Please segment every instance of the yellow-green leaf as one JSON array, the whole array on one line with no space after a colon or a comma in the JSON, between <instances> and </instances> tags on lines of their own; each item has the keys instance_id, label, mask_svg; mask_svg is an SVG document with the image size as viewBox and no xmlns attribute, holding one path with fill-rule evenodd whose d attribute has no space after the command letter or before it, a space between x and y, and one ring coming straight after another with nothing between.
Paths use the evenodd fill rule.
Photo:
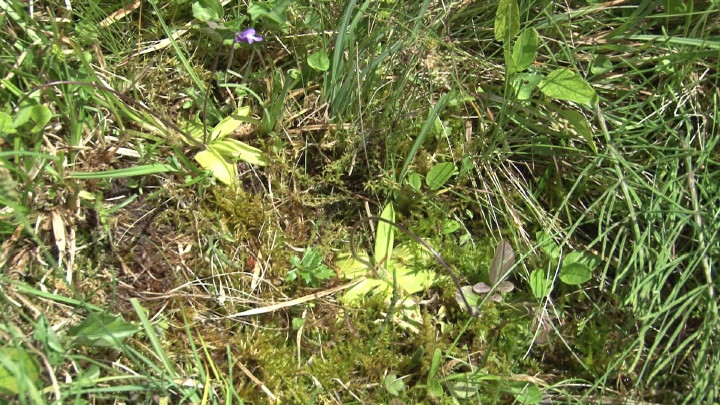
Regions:
<instances>
[{"instance_id":1,"label":"yellow-green leaf","mask_svg":"<svg viewBox=\"0 0 720 405\"><path fill-rule=\"evenodd\" d=\"M558 69L547 75L541 82L539 86L540 90L548 96L557 99L571 101L582 104L593 105L597 100L597 96L594 90L581 76L569 69Z\"/></svg>"},{"instance_id":2,"label":"yellow-green leaf","mask_svg":"<svg viewBox=\"0 0 720 405\"><path fill-rule=\"evenodd\" d=\"M346 291L341 298L341 300L345 305L356 306L360 304L366 296L371 295L382 294L385 296L392 296L392 286L388 284L385 280L373 279L365 279Z\"/></svg>"},{"instance_id":3,"label":"yellow-green leaf","mask_svg":"<svg viewBox=\"0 0 720 405\"><path fill-rule=\"evenodd\" d=\"M212 130L210 139L213 140L220 139L236 131L243 123L253 121L249 118L250 108L246 106L239 108L219 122Z\"/></svg>"},{"instance_id":4,"label":"yellow-green leaf","mask_svg":"<svg viewBox=\"0 0 720 405\"><path fill-rule=\"evenodd\" d=\"M426 182L428 186L431 190L437 190L443 186L451 177L457 173L457 170L453 162L445 162L443 163L439 163L432 167L427 174L426 178Z\"/></svg>"},{"instance_id":5,"label":"yellow-green leaf","mask_svg":"<svg viewBox=\"0 0 720 405\"><path fill-rule=\"evenodd\" d=\"M242 142L235 139L230 138L212 142L211 147L224 157L231 158L236 161L244 161L257 166L264 166L268 164L268 159L264 153L259 149Z\"/></svg>"},{"instance_id":6,"label":"yellow-green leaf","mask_svg":"<svg viewBox=\"0 0 720 405\"><path fill-rule=\"evenodd\" d=\"M520 25L519 16L519 8L517 2L514 0L500 0L498 6L496 17L494 23L494 34L497 41L507 42L511 39L518 33Z\"/></svg>"},{"instance_id":7,"label":"yellow-green leaf","mask_svg":"<svg viewBox=\"0 0 720 405\"><path fill-rule=\"evenodd\" d=\"M198 153L195 157L195 159L203 169L211 171L214 177L223 183L229 185L235 183L237 176L237 169L235 165L229 162L216 151L209 147L207 149Z\"/></svg>"},{"instance_id":8,"label":"yellow-green leaf","mask_svg":"<svg viewBox=\"0 0 720 405\"><path fill-rule=\"evenodd\" d=\"M19 348L11 347L2 347L0 350L0 394L15 395L27 390L27 385L36 383L39 379L39 366L35 358L25 351Z\"/></svg>"},{"instance_id":9,"label":"yellow-green leaf","mask_svg":"<svg viewBox=\"0 0 720 405\"><path fill-rule=\"evenodd\" d=\"M369 270L366 264L355 259L352 254L346 253L347 254L338 255L336 262L338 269L338 275L350 279L356 278L365 275ZM368 253L362 253L358 255L364 260L369 261Z\"/></svg>"},{"instance_id":10,"label":"yellow-green leaf","mask_svg":"<svg viewBox=\"0 0 720 405\"><path fill-rule=\"evenodd\" d=\"M204 141L203 125L196 121L187 121L183 123L183 130L189 135L196 140L200 142ZM184 136L181 138L187 143L188 143Z\"/></svg>"},{"instance_id":11,"label":"yellow-green leaf","mask_svg":"<svg viewBox=\"0 0 720 405\"><path fill-rule=\"evenodd\" d=\"M565 283L571 285L578 285L583 283L591 279L592 275L591 271L586 264L577 262L565 265L561 268L559 278Z\"/></svg>"},{"instance_id":12,"label":"yellow-green leaf","mask_svg":"<svg viewBox=\"0 0 720 405\"><path fill-rule=\"evenodd\" d=\"M531 65L535 58L538 45L538 40L539 36L537 30L534 28L529 28L524 30L518 38L513 46L512 57L514 64L515 71L521 71L527 68Z\"/></svg>"},{"instance_id":13,"label":"yellow-green leaf","mask_svg":"<svg viewBox=\"0 0 720 405\"><path fill-rule=\"evenodd\" d=\"M593 151L595 153L597 153L597 148L594 142L592 130L590 124L583 114L577 111L571 110L560 110L560 114L567 119L569 123L576 133L582 137L586 141Z\"/></svg>"},{"instance_id":14,"label":"yellow-green leaf","mask_svg":"<svg viewBox=\"0 0 720 405\"><path fill-rule=\"evenodd\" d=\"M394 226L384 222L379 222L377 226L374 256L375 262L383 267L387 268L387 263L390 261L394 244ZM395 221L395 215L394 208L392 203L388 203L381 214L381 218L393 222Z\"/></svg>"}]
</instances>

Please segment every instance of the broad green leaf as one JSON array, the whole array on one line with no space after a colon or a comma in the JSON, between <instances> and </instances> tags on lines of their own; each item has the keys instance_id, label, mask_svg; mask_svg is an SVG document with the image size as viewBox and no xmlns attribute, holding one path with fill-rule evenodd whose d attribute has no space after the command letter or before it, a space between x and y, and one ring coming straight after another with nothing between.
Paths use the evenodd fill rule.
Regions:
<instances>
[{"instance_id":1,"label":"broad green leaf","mask_svg":"<svg viewBox=\"0 0 720 405\"><path fill-rule=\"evenodd\" d=\"M592 276L591 270L588 267L588 266L582 263L572 263L568 265L565 265L561 268L559 277L561 281L567 284L572 285L578 285L583 283L589 280Z\"/></svg>"},{"instance_id":2,"label":"broad green leaf","mask_svg":"<svg viewBox=\"0 0 720 405\"><path fill-rule=\"evenodd\" d=\"M231 138L227 138L220 141L213 142L209 147L211 148L224 157L230 158L236 161L243 161L258 166L266 166L268 163L268 158L260 149L253 147L243 142Z\"/></svg>"},{"instance_id":3,"label":"broad green leaf","mask_svg":"<svg viewBox=\"0 0 720 405\"><path fill-rule=\"evenodd\" d=\"M448 383L448 387L452 395L456 398L462 400L466 400L477 395L479 389L478 385L470 382L459 381Z\"/></svg>"},{"instance_id":4,"label":"broad green leaf","mask_svg":"<svg viewBox=\"0 0 720 405\"><path fill-rule=\"evenodd\" d=\"M430 288L437 278L436 273L428 269L419 269L407 264L402 264L397 260L392 260L390 264L386 278L386 282L391 286L393 285L393 270L397 279L397 286L403 291L408 294L412 294L423 291ZM394 250L393 255L401 256L404 254L403 249L408 249L404 246Z\"/></svg>"},{"instance_id":5,"label":"broad green leaf","mask_svg":"<svg viewBox=\"0 0 720 405\"><path fill-rule=\"evenodd\" d=\"M497 41L508 42L518 33L520 25L519 12L519 8L517 2L514 0L500 0L498 6L494 23L494 36Z\"/></svg>"},{"instance_id":6,"label":"broad green leaf","mask_svg":"<svg viewBox=\"0 0 720 405\"><path fill-rule=\"evenodd\" d=\"M442 187L457 171L455 165L451 162L446 162L437 164L431 168L426 177L426 183L431 190L436 190Z\"/></svg>"},{"instance_id":7,"label":"broad green leaf","mask_svg":"<svg viewBox=\"0 0 720 405\"><path fill-rule=\"evenodd\" d=\"M576 73L569 69L558 69L547 75L540 83L540 90L546 95L555 99L571 101L581 104L592 105L597 102L597 96L593 88L581 77Z\"/></svg>"},{"instance_id":8,"label":"broad green leaf","mask_svg":"<svg viewBox=\"0 0 720 405\"><path fill-rule=\"evenodd\" d=\"M30 130L32 133L41 131L45 127L52 117L52 114L49 108L43 105L33 105L21 108L17 113L13 122L13 127L17 128L32 120L35 124Z\"/></svg>"},{"instance_id":9,"label":"broad green leaf","mask_svg":"<svg viewBox=\"0 0 720 405\"><path fill-rule=\"evenodd\" d=\"M0 394L7 395L16 395L26 390L27 383L35 385L40 379L40 371L38 363L36 359L23 349L14 347L0 347Z\"/></svg>"},{"instance_id":10,"label":"broad green leaf","mask_svg":"<svg viewBox=\"0 0 720 405\"><path fill-rule=\"evenodd\" d=\"M511 391L515 397L518 402L522 404L536 404L542 402L542 394L539 388L534 384L520 381L512 384Z\"/></svg>"},{"instance_id":11,"label":"broad green leaf","mask_svg":"<svg viewBox=\"0 0 720 405\"><path fill-rule=\"evenodd\" d=\"M531 272L530 277L530 285L534 296L539 299L546 297L550 293L552 285L550 280L548 279L545 270L536 269Z\"/></svg>"},{"instance_id":12,"label":"broad green leaf","mask_svg":"<svg viewBox=\"0 0 720 405\"><path fill-rule=\"evenodd\" d=\"M288 7L295 3L293 0L276 0L271 2L259 1L255 1L248 7L248 11L253 21L260 19L264 19L266 23L270 23L270 25L274 25L285 33L289 32L289 28L287 24L286 12Z\"/></svg>"},{"instance_id":13,"label":"broad green leaf","mask_svg":"<svg viewBox=\"0 0 720 405\"><path fill-rule=\"evenodd\" d=\"M415 172L412 172L408 177L408 183L415 191L419 191L421 187L422 183L422 175L419 174Z\"/></svg>"},{"instance_id":14,"label":"broad green leaf","mask_svg":"<svg viewBox=\"0 0 720 405\"><path fill-rule=\"evenodd\" d=\"M182 128L185 132L197 141L204 142L204 131L202 123L195 121L187 121L183 123ZM181 137L185 142L189 144L185 137Z\"/></svg>"},{"instance_id":15,"label":"broad green leaf","mask_svg":"<svg viewBox=\"0 0 720 405\"><path fill-rule=\"evenodd\" d=\"M394 242L394 235L395 227L387 223L379 221L377 226L376 235L374 254L375 263L378 264L387 269L388 268L388 264L391 259ZM381 214L380 218L393 222L395 221L395 211L392 203L388 203Z\"/></svg>"},{"instance_id":16,"label":"broad green leaf","mask_svg":"<svg viewBox=\"0 0 720 405\"><path fill-rule=\"evenodd\" d=\"M385 388L390 394L394 396L398 396L403 389L404 391L405 385L403 380L399 378L394 374L388 374L384 380L384 384Z\"/></svg>"},{"instance_id":17,"label":"broad green leaf","mask_svg":"<svg viewBox=\"0 0 720 405\"><path fill-rule=\"evenodd\" d=\"M684 0L664 0L663 3L665 10L666 14L682 14L686 12L686 5Z\"/></svg>"},{"instance_id":18,"label":"broad green leaf","mask_svg":"<svg viewBox=\"0 0 720 405\"><path fill-rule=\"evenodd\" d=\"M527 73L521 73L513 76L513 79L511 83L512 86L515 91L516 96L518 100L527 100L531 98L533 92L537 87L542 80L544 76L539 74Z\"/></svg>"},{"instance_id":19,"label":"broad green leaf","mask_svg":"<svg viewBox=\"0 0 720 405\"><path fill-rule=\"evenodd\" d=\"M590 271L594 270L599 266L601 262L601 258L596 255L589 252L581 251L574 251L565 256L563 262L563 266L567 266L574 263L581 263L587 266Z\"/></svg>"},{"instance_id":20,"label":"broad green leaf","mask_svg":"<svg viewBox=\"0 0 720 405\"><path fill-rule=\"evenodd\" d=\"M441 398L444 394L444 392L441 384L438 379L432 378L434 379L430 379L427 383L428 393L433 397L437 398Z\"/></svg>"},{"instance_id":21,"label":"broad green leaf","mask_svg":"<svg viewBox=\"0 0 720 405\"><path fill-rule=\"evenodd\" d=\"M15 128L13 126L13 118L9 115L3 112L0 112L0 133L11 134L16 132Z\"/></svg>"},{"instance_id":22,"label":"broad green leaf","mask_svg":"<svg viewBox=\"0 0 720 405\"><path fill-rule=\"evenodd\" d=\"M291 322L292 328L295 331L299 330L302 326L306 323L307 319L293 317Z\"/></svg>"},{"instance_id":23,"label":"broad green leaf","mask_svg":"<svg viewBox=\"0 0 720 405\"><path fill-rule=\"evenodd\" d=\"M472 284L467 286L462 286L461 290L467 301L470 306L474 308L477 307L478 303L481 299L481 295L477 294L474 290ZM456 297L455 295L456 300L460 307L463 311L468 309L465 304L465 303L462 299L460 292L456 292Z\"/></svg>"},{"instance_id":24,"label":"broad green leaf","mask_svg":"<svg viewBox=\"0 0 720 405\"><path fill-rule=\"evenodd\" d=\"M602 74L610 71L613 69L613 65L609 58L603 55L596 55L593 60L590 71L594 74Z\"/></svg>"},{"instance_id":25,"label":"broad green leaf","mask_svg":"<svg viewBox=\"0 0 720 405\"><path fill-rule=\"evenodd\" d=\"M307 58L308 65L313 69L317 71L327 71L330 66L330 62L328 54L325 50L321 50L310 55Z\"/></svg>"},{"instance_id":26,"label":"broad green leaf","mask_svg":"<svg viewBox=\"0 0 720 405\"><path fill-rule=\"evenodd\" d=\"M69 177L75 179L105 179L122 178L152 174L170 172L176 172L178 169L173 166L165 164L155 163L157 164L151 164L125 168L96 172L75 172L67 174Z\"/></svg>"},{"instance_id":27,"label":"broad green leaf","mask_svg":"<svg viewBox=\"0 0 720 405\"><path fill-rule=\"evenodd\" d=\"M136 333L139 329L137 326L127 322L122 317L104 313L91 313L82 323L73 327L68 331L68 335L75 338L74 342L84 346L107 347L118 349L122 348L125 339Z\"/></svg>"},{"instance_id":28,"label":"broad green leaf","mask_svg":"<svg viewBox=\"0 0 720 405\"><path fill-rule=\"evenodd\" d=\"M427 259L422 253L415 253L407 244L395 248L392 254L392 259L384 264L385 271L381 273L381 278L364 280L357 285L349 289L341 300L347 304L359 304L366 295L374 295L381 294L388 299L392 297L395 283L403 296L412 294L429 289L437 280L437 273L428 269L416 267L425 263ZM340 257L337 261L339 275L348 278L354 278L368 274L367 266L354 258L350 255ZM368 256L362 253L360 256L364 259Z\"/></svg>"},{"instance_id":29,"label":"broad green leaf","mask_svg":"<svg viewBox=\"0 0 720 405\"><path fill-rule=\"evenodd\" d=\"M349 279L353 279L364 275L368 273L367 265L357 260L349 253L345 254L339 255L336 260L336 265L338 268L338 275ZM367 253L359 253L359 255L364 261L369 261L369 257Z\"/></svg>"},{"instance_id":30,"label":"broad green leaf","mask_svg":"<svg viewBox=\"0 0 720 405\"><path fill-rule=\"evenodd\" d=\"M224 11L220 0L193 0L192 6L192 10L193 16L199 20L204 22L209 21L218 21L224 16Z\"/></svg>"},{"instance_id":31,"label":"broad green leaf","mask_svg":"<svg viewBox=\"0 0 720 405\"><path fill-rule=\"evenodd\" d=\"M583 114L577 111L571 110L560 110L560 114L568 121L577 134L579 134L589 145L593 151L593 152L597 153L597 149L593 139L592 129L589 123Z\"/></svg>"},{"instance_id":32,"label":"broad green leaf","mask_svg":"<svg viewBox=\"0 0 720 405\"><path fill-rule=\"evenodd\" d=\"M239 108L219 122L212 130L210 138L212 140L221 139L234 132L244 123L252 121L249 117L250 109L247 105Z\"/></svg>"},{"instance_id":33,"label":"broad green leaf","mask_svg":"<svg viewBox=\"0 0 720 405\"><path fill-rule=\"evenodd\" d=\"M560 257L560 251L559 247L553 238L545 232L541 231L536 233L536 238L540 247L551 259L556 260Z\"/></svg>"},{"instance_id":34,"label":"broad green leaf","mask_svg":"<svg viewBox=\"0 0 720 405\"><path fill-rule=\"evenodd\" d=\"M229 162L216 151L209 147L207 149L196 154L195 159L203 169L211 171L214 177L223 183L229 185L234 184L237 178L237 167L233 164Z\"/></svg>"},{"instance_id":35,"label":"broad green leaf","mask_svg":"<svg viewBox=\"0 0 720 405\"><path fill-rule=\"evenodd\" d=\"M371 295L381 294L387 297L392 295L392 286L388 284L385 280L373 279L369 278L364 280L347 290L340 300L345 304L351 306L356 306L362 303L365 297Z\"/></svg>"},{"instance_id":36,"label":"broad green leaf","mask_svg":"<svg viewBox=\"0 0 720 405\"><path fill-rule=\"evenodd\" d=\"M535 58L537 50L539 36L537 30L533 27L524 30L520 35L513 46L512 57L514 64L515 71L507 71L510 73L517 71L523 71L531 65Z\"/></svg>"},{"instance_id":37,"label":"broad green leaf","mask_svg":"<svg viewBox=\"0 0 720 405\"><path fill-rule=\"evenodd\" d=\"M447 220L442 222L441 229L441 234L450 234L460 229L462 226L458 221L454 220Z\"/></svg>"}]
</instances>

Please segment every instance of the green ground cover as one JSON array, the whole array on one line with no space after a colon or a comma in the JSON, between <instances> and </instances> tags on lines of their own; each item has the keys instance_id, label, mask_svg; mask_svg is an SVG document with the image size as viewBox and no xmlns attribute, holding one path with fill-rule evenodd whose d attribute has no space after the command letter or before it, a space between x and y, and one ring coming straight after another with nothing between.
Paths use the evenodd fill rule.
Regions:
<instances>
[{"instance_id":1,"label":"green ground cover","mask_svg":"<svg viewBox=\"0 0 720 405\"><path fill-rule=\"evenodd\" d=\"M718 123L720 28L717 1L484 1L188 0L103 2L92 0L0 2L0 403L31 404L246 404L665 403L718 403L720 362L717 265L720 261L720 155Z\"/></svg>"}]
</instances>

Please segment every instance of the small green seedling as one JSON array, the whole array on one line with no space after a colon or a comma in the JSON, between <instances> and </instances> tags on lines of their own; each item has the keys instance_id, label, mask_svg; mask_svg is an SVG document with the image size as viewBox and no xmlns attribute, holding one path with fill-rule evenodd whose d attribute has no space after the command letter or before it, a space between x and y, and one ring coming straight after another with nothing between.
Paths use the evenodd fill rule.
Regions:
<instances>
[{"instance_id":1,"label":"small green seedling","mask_svg":"<svg viewBox=\"0 0 720 405\"><path fill-rule=\"evenodd\" d=\"M322 255L320 251L309 247L307 247L304 252L302 259L296 256L291 259L291 264L295 267L287 274L286 281L293 281L299 278L303 280L306 286L315 287L319 287L322 280L326 280L335 276L335 273L322 262Z\"/></svg>"},{"instance_id":2,"label":"small green seedling","mask_svg":"<svg viewBox=\"0 0 720 405\"><path fill-rule=\"evenodd\" d=\"M570 285L579 285L589 281L592 277L592 272L600 263L600 258L590 252L574 251L564 257L561 264L559 274L559 279L564 283ZM539 232L536 236L541 249L550 257L550 265L556 266L561 257L561 252L560 248L557 244L550 236L543 232ZM541 270L536 270L531 273L531 285L534 295L538 298L546 296L549 292L551 287L550 280L545 276L545 272Z\"/></svg>"},{"instance_id":3,"label":"small green seedling","mask_svg":"<svg viewBox=\"0 0 720 405\"><path fill-rule=\"evenodd\" d=\"M465 293L468 300L472 305L476 305L482 296L496 291L500 293L491 295L489 299L496 302L502 301L501 294L508 293L514 290L514 283L504 280L515 264L515 255L512 247L507 241L501 241L496 250L489 271L489 285L483 282L478 283L473 286L463 286L461 290ZM459 292L456 296L458 303L462 303Z\"/></svg>"}]
</instances>

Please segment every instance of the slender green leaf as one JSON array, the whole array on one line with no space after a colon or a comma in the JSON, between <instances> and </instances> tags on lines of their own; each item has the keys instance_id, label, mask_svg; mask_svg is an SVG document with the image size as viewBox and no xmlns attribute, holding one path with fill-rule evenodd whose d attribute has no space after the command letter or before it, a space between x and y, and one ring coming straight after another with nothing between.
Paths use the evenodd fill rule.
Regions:
<instances>
[{"instance_id":1,"label":"slender green leaf","mask_svg":"<svg viewBox=\"0 0 720 405\"><path fill-rule=\"evenodd\" d=\"M508 42L518 33L520 25L519 12L519 8L517 2L514 0L500 0L498 6L494 23L494 36L497 41Z\"/></svg>"},{"instance_id":2,"label":"slender green leaf","mask_svg":"<svg viewBox=\"0 0 720 405\"><path fill-rule=\"evenodd\" d=\"M131 167L127 168L96 172L75 172L67 174L69 177L75 179L103 179L122 178L169 172L176 172L178 168L165 164L156 163L152 164Z\"/></svg>"},{"instance_id":3,"label":"slender green leaf","mask_svg":"<svg viewBox=\"0 0 720 405\"><path fill-rule=\"evenodd\" d=\"M376 237L374 253L374 258L376 263L383 263L383 267L387 268L388 264L391 259L394 242L394 235L395 227L385 222L378 222L376 233ZM394 222L395 220L395 213L393 203L388 203L381 214L381 218Z\"/></svg>"},{"instance_id":4,"label":"slender green leaf","mask_svg":"<svg viewBox=\"0 0 720 405\"><path fill-rule=\"evenodd\" d=\"M435 349L432 359L430 368L428 374L427 382L427 386L428 392L432 397L439 398L443 396L443 389L441 384L437 378L436 378L442 358L442 351L439 349Z\"/></svg>"},{"instance_id":5,"label":"slender green leaf","mask_svg":"<svg viewBox=\"0 0 720 405\"><path fill-rule=\"evenodd\" d=\"M418 136L414 142L405 160L397 178L398 182L401 182L406 174L411 163L430 132L433 129L435 120L446 107L449 99L448 94L443 94L434 107L429 113L427 118Z\"/></svg>"},{"instance_id":6,"label":"slender green leaf","mask_svg":"<svg viewBox=\"0 0 720 405\"><path fill-rule=\"evenodd\" d=\"M131 298L130 302L141 324L146 335L150 340L157 356L161 359L166 370L171 377L177 376L174 370L173 364L167 356L153 326L148 319L145 310L136 298Z\"/></svg>"},{"instance_id":7,"label":"slender green leaf","mask_svg":"<svg viewBox=\"0 0 720 405\"><path fill-rule=\"evenodd\" d=\"M451 177L457 173L457 170L455 166L452 162L446 162L437 164L431 168L426 177L426 183L431 190L437 190L443 186Z\"/></svg>"},{"instance_id":8,"label":"slender green leaf","mask_svg":"<svg viewBox=\"0 0 720 405\"><path fill-rule=\"evenodd\" d=\"M569 123L576 133L584 139L595 153L597 153L597 148L594 142L592 129L588 121L582 113L574 110L561 110L560 113L563 117L567 119Z\"/></svg>"},{"instance_id":9,"label":"slender green leaf","mask_svg":"<svg viewBox=\"0 0 720 405\"><path fill-rule=\"evenodd\" d=\"M74 343L84 346L109 347L117 349L121 349L126 338L131 336L138 331L138 327L125 321L122 317L113 315L106 313L91 313L83 322L69 329L68 336L74 337Z\"/></svg>"}]
</instances>

